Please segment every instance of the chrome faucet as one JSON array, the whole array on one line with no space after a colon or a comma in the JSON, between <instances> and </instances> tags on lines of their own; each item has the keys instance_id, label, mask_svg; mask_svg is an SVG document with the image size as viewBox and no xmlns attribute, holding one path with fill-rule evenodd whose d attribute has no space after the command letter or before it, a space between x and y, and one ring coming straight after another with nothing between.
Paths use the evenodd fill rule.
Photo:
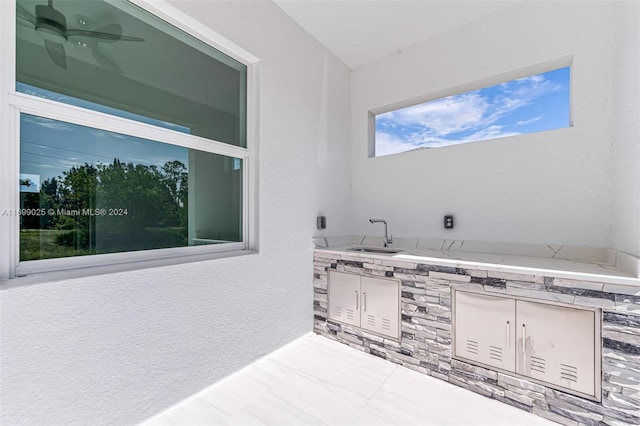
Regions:
<instances>
[{"instance_id":1,"label":"chrome faucet","mask_svg":"<svg viewBox=\"0 0 640 426\"><path fill-rule=\"evenodd\" d=\"M386 220L382 219L369 219L370 223L383 223L384 225L384 234L383 241L384 247L388 247L388 244L392 244L393 242L393 238L392 236L388 236L387 225L387 224Z\"/></svg>"}]
</instances>

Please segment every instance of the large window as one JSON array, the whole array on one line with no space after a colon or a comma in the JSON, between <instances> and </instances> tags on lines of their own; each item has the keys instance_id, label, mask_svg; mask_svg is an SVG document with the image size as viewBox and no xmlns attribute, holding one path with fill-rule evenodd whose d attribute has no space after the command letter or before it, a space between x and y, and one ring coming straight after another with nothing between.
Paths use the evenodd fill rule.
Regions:
<instances>
[{"instance_id":1,"label":"large window","mask_svg":"<svg viewBox=\"0 0 640 426\"><path fill-rule=\"evenodd\" d=\"M10 133L17 148L12 150L18 166L11 204L0 206L3 229L18 233L8 247L13 255L8 276L59 267L52 260L68 266L198 253L248 249L251 217L249 169L255 160L248 131L248 77L253 58L218 50L200 31L197 38L132 3L121 0L18 0L15 6L15 82L8 95L14 127Z\"/></svg>"},{"instance_id":2,"label":"large window","mask_svg":"<svg viewBox=\"0 0 640 426\"><path fill-rule=\"evenodd\" d=\"M570 125L569 83L570 67L565 67L551 71L505 82L500 84L442 98L382 113L375 116L375 156L381 156L419 149L432 148L538 132L566 127Z\"/></svg>"}]
</instances>

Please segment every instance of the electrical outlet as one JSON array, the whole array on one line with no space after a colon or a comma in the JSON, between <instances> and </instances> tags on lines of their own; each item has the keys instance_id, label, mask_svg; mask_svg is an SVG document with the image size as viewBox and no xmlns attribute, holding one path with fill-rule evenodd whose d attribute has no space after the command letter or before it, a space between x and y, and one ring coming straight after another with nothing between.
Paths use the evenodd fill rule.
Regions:
<instances>
[{"instance_id":1,"label":"electrical outlet","mask_svg":"<svg viewBox=\"0 0 640 426\"><path fill-rule=\"evenodd\" d=\"M454 220L453 215L445 215L444 218L444 228L447 229L453 229L454 227Z\"/></svg>"},{"instance_id":2,"label":"electrical outlet","mask_svg":"<svg viewBox=\"0 0 640 426\"><path fill-rule=\"evenodd\" d=\"M317 216L317 229L320 230L326 229L326 217L324 216Z\"/></svg>"}]
</instances>

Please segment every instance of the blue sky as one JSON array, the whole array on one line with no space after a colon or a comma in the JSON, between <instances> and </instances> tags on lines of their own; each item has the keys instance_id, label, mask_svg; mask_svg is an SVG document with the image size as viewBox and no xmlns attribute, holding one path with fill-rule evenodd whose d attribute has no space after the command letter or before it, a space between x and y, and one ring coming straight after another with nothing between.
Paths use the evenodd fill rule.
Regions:
<instances>
[{"instance_id":1,"label":"blue sky","mask_svg":"<svg viewBox=\"0 0 640 426\"><path fill-rule=\"evenodd\" d=\"M376 131L376 156L380 156L403 152L420 148L430 148L497 138L561 128L569 126L569 79L570 67L560 69L507 82L493 86L416 105L377 115L375 119Z\"/></svg>"},{"instance_id":2,"label":"blue sky","mask_svg":"<svg viewBox=\"0 0 640 426\"><path fill-rule=\"evenodd\" d=\"M37 184L36 176L41 182L52 177L60 176L74 166L80 166L86 163L95 165L112 163L116 157L122 162L161 167L166 161L178 160L188 165L188 149L186 148L87 127L26 114L21 114L21 154L21 163L20 167L21 179L28 179Z\"/></svg>"},{"instance_id":3,"label":"blue sky","mask_svg":"<svg viewBox=\"0 0 640 426\"><path fill-rule=\"evenodd\" d=\"M161 167L168 161L178 160L188 165L188 149L181 147L50 119L21 113L20 125L21 157L20 173L23 180L29 179L34 185L33 189L21 186L21 191L33 192L39 190L39 186L45 179L60 176L74 166L80 166L86 163L95 165L112 163L115 157L123 162ZM56 93L24 84L18 82L17 87L18 91L131 119L182 132L189 133L189 129L184 127Z\"/></svg>"}]
</instances>

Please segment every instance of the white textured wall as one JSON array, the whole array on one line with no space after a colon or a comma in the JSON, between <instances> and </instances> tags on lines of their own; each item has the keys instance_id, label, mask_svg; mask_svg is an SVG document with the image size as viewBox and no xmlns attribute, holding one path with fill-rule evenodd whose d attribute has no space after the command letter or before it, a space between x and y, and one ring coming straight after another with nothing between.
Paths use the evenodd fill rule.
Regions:
<instances>
[{"instance_id":1,"label":"white textured wall","mask_svg":"<svg viewBox=\"0 0 640 426\"><path fill-rule=\"evenodd\" d=\"M260 254L55 282L6 288L1 292L1 424L8 425L132 424L151 416L312 329L312 263L311 238L315 231L315 216L320 210L327 214L332 234L347 234L349 214L349 70L296 25L272 3L186 1L175 5L261 59L260 126Z\"/></svg>"},{"instance_id":2,"label":"white textured wall","mask_svg":"<svg viewBox=\"0 0 640 426\"><path fill-rule=\"evenodd\" d=\"M352 72L353 202L354 232L361 234L378 234L381 230L368 222L369 217L382 217L388 220L391 232L396 236L515 242L608 246L611 232L612 181L611 174L612 116L612 44L613 34L611 4L604 2L522 2L485 18L414 46L394 55L356 69ZM573 127L554 131L370 159L367 155L367 111L570 55L573 59L572 76ZM445 212L456 216L456 229L444 231L441 223Z\"/></svg>"},{"instance_id":3,"label":"white textured wall","mask_svg":"<svg viewBox=\"0 0 640 426\"><path fill-rule=\"evenodd\" d=\"M613 148L613 219L612 247L640 257L640 2L617 2L614 9L615 29L614 35L613 100L613 135L614 139Z\"/></svg>"}]
</instances>

